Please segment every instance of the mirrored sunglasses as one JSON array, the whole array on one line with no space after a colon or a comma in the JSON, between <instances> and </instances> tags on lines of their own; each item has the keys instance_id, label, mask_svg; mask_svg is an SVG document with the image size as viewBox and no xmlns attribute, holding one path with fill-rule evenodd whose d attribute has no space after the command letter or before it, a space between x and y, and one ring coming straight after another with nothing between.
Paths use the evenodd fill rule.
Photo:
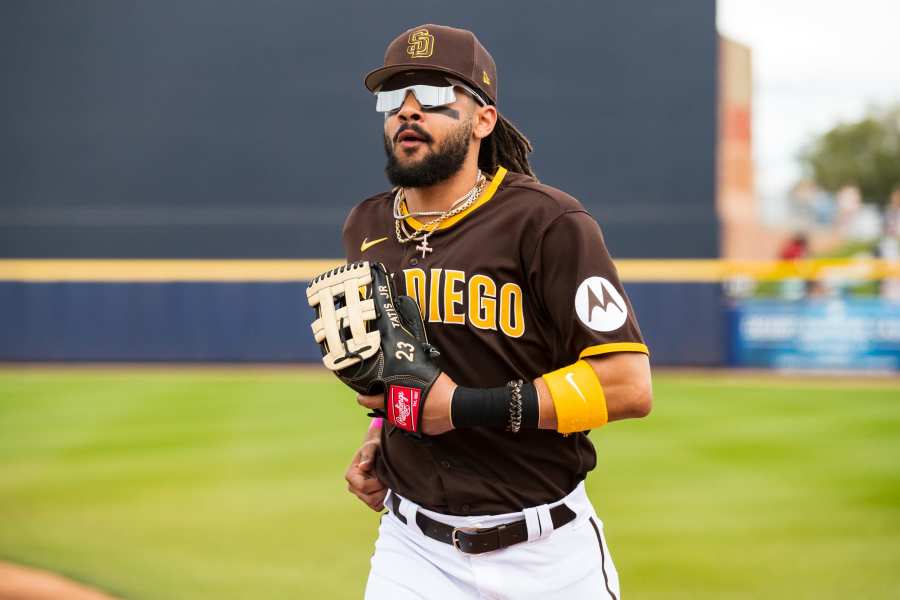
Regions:
<instances>
[{"instance_id":1,"label":"mirrored sunglasses","mask_svg":"<svg viewBox=\"0 0 900 600\"><path fill-rule=\"evenodd\" d=\"M376 111L382 113L392 112L400 109L405 100L407 93L413 93L420 105L424 108L431 108L451 104L457 99L454 87L461 88L473 96L482 106L486 105L485 101L475 92L466 86L458 84L448 86L414 85L405 87L395 90L375 92L376 100Z\"/></svg>"}]
</instances>

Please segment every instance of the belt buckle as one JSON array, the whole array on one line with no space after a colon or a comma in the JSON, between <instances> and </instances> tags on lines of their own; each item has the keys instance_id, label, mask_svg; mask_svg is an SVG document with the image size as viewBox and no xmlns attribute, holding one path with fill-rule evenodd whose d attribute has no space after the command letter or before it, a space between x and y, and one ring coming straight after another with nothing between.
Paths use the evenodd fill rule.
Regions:
<instances>
[{"instance_id":1,"label":"belt buckle","mask_svg":"<svg viewBox=\"0 0 900 600\"><path fill-rule=\"evenodd\" d=\"M451 532L451 544L458 552L465 554L469 554L459 546L458 532L462 532L467 533L474 533L478 531L478 528L468 527L454 527Z\"/></svg>"},{"instance_id":2,"label":"belt buckle","mask_svg":"<svg viewBox=\"0 0 900 600\"><path fill-rule=\"evenodd\" d=\"M454 527L451 532L451 543L456 550L464 554L472 554L464 550L459 545L459 540L457 536L458 532L472 533L474 534L491 532L495 532L499 535L509 524L502 524L495 527L482 528L474 527ZM498 548L500 547L498 543Z\"/></svg>"}]
</instances>

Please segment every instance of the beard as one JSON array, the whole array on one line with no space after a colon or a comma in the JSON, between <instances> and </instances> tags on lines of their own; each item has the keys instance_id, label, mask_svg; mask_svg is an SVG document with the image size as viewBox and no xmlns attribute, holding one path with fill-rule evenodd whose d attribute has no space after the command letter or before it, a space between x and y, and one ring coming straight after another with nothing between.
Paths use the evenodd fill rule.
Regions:
<instances>
[{"instance_id":1,"label":"beard","mask_svg":"<svg viewBox=\"0 0 900 600\"><path fill-rule=\"evenodd\" d=\"M435 150L429 150L425 157L418 161L410 164L401 164L397 157L396 146L389 141L388 137L384 135L384 148L387 156L386 175L391 185L408 188L429 187L448 179L460 171L468 154L472 127L471 119L461 123ZM407 129L415 131L430 148L433 138L413 123L400 129L395 136Z\"/></svg>"}]
</instances>

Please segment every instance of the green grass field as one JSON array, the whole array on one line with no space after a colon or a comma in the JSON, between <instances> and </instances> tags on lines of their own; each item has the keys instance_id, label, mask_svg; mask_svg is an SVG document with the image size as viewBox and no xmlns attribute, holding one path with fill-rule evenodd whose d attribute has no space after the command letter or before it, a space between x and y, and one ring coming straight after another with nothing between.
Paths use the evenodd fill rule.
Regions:
<instances>
[{"instance_id":1,"label":"green grass field","mask_svg":"<svg viewBox=\"0 0 900 600\"><path fill-rule=\"evenodd\" d=\"M0 372L0 559L51 569L127 598L151 599L302 598L361 598L378 517L346 492L342 474L368 423L352 396L330 374L298 371L90 370ZM900 597L900 381L784 379L774 375L740 376L661 374L655 377L655 410L647 420L613 424L592 434L600 460L587 485L605 526L627 599L876 598Z\"/></svg>"}]
</instances>

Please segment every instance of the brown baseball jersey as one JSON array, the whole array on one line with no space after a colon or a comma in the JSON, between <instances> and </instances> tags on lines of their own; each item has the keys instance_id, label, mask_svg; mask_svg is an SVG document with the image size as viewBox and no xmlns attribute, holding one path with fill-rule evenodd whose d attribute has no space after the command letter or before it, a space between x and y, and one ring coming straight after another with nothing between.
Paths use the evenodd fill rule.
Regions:
<instances>
[{"instance_id":1,"label":"brown baseball jersey","mask_svg":"<svg viewBox=\"0 0 900 600\"><path fill-rule=\"evenodd\" d=\"M430 341L442 352L437 364L460 386L496 388L514 379L530 380L583 358L615 352L647 352L634 313L603 240L600 227L577 200L530 177L499 168L477 201L466 211L445 221L428 239L432 252L423 252L418 241L401 244L396 237L393 210L394 192L385 192L363 201L349 214L342 234L348 261L365 260L384 263L401 292L412 296L420 306ZM488 427L457 430L416 440L384 422L381 456L376 468L377 477L395 492L429 509L453 515L500 514L552 502L570 493L596 464L595 450L585 432L566 435L547 430L523 430L516 434ZM423 224L408 216L406 226L421 230Z\"/></svg>"}]
</instances>

